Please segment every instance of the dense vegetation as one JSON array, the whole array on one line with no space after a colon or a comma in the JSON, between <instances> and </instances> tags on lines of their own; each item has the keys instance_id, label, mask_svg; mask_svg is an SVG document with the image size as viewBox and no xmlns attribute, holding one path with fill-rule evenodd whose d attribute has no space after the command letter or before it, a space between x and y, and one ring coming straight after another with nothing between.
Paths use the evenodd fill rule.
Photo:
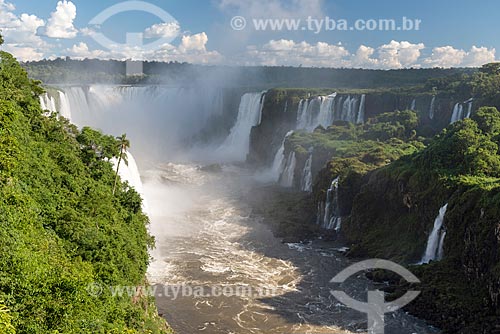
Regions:
<instances>
[{"instance_id":1,"label":"dense vegetation","mask_svg":"<svg viewBox=\"0 0 500 334\"><path fill-rule=\"evenodd\" d=\"M149 261L148 248L154 243L147 231L148 219L142 211L140 196L125 183L120 182L113 196L114 171L109 159L119 155L119 144L116 139L89 128L79 130L65 119L60 119L55 115L45 116L39 105L38 97L43 91L38 82L29 79L25 71L10 54L1 51L0 56L0 333L164 333L166 328L149 297L141 295L113 297L107 286L128 286L145 285L145 272ZM100 286L97 295L87 289Z\"/></svg>"},{"instance_id":2,"label":"dense vegetation","mask_svg":"<svg viewBox=\"0 0 500 334\"><path fill-rule=\"evenodd\" d=\"M156 62L144 62L144 76L130 77L125 76L125 62L113 60L98 60L94 59L74 60L67 58L57 58L59 59L30 62L23 64L32 78L38 79L48 84L53 83L59 84L64 83L82 84L89 83L146 83L189 84L202 78L212 78L220 85L254 87L314 87L365 88L398 87L416 85L423 85L431 78L442 78L455 75L459 76L475 72L475 69L443 69L437 68L429 69L378 70L287 67L250 67L206 66L172 62L168 63Z\"/></svg>"}]
</instances>

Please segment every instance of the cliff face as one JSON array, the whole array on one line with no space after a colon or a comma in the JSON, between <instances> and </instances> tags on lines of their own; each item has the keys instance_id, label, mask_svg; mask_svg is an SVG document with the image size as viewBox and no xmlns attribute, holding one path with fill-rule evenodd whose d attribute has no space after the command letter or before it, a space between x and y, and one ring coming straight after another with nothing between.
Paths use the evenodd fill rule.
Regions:
<instances>
[{"instance_id":1,"label":"cliff face","mask_svg":"<svg viewBox=\"0 0 500 334\"><path fill-rule=\"evenodd\" d=\"M251 130L250 149L247 161L257 165L270 165L287 132L298 128L301 100L311 100L318 96L324 96L334 93L335 89L326 90L298 89L274 89L267 92L262 114L262 122ZM431 136L437 133L449 124L455 103L462 102L468 98L455 98L445 95L437 95L433 102L433 95L429 93L415 93L388 91L354 91L344 91L337 93L335 100L344 103L347 98L357 99L356 108L359 108L361 96L365 95L364 108L364 121L383 113L398 110L415 109L421 121L420 128L422 135ZM320 111L320 107L310 108L309 112L316 114L310 117L315 117ZM341 111L337 110L336 120L340 120ZM334 105L334 109L342 108L342 106ZM327 162L323 161L323 165Z\"/></svg>"}]
</instances>

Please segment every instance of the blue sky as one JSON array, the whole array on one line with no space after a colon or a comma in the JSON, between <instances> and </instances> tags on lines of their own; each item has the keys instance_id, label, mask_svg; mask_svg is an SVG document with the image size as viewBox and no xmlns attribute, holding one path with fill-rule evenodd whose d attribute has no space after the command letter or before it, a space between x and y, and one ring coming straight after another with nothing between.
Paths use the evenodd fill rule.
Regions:
<instances>
[{"instance_id":1,"label":"blue sky","mask_svg":"<svg viewBox=\"0 0 500 334\"><path fill-rule=\"evenodd\" d=\"M496 49L500 47L500 22L497 18L500 3L495 0L474 1L424 0L417 1L325 0L153 0L147 1L170 14L176 21L166 23L151 13L132 11L116 14L99 27L89 25L90 20L110 6L125 3L119 0L66 0L60 1L0 0L0 26L7 42L3 48L23 60L31 60L64 56L79 58L151 59L167 61L176 60L196 63L258 65L303 65L307 66L384 68L477 66L496 59ZM350 27L358 20L393 19L399 27L402 17L421 21L419 30L404 31L398 30L381 31L333 30L304 28L308 18L320 21L328 17L337 21L345 20ZM285 29L256 31L253 19L286 20L300 20L299 29ZM146 43L160 40L153 50L124 44L126 33L144 33ZM233 30L230 21L235 16L242 16L247 22L244 30ZM116 43L101 45L94 40L95 32L100 32Z\"/></svg>"}]
</instances>

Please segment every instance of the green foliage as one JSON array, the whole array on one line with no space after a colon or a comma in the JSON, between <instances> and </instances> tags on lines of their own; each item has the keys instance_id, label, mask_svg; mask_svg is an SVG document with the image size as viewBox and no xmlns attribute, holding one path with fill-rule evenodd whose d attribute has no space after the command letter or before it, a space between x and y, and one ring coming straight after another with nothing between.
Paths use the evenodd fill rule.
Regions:
<instances>
[{"instance_id":1,"label":"green foliage","mask_svg":"<svg viewBox=\"0 0 500 334\"><path fill-rule=\"evenodd\" d=\"M113 297L106 288L97 298L89 294L86 287L95 283L105 287L113 285L144 285L144 277L149 260L148 249L154 243L147 231L148 218L142 213L140 196L126 184L119 182L115 197L113 193L114 171L109 159L118 155L118 142L112 137L88 128L79 130L64 119L43 116L37 96L42 90L35 81L29 80L25 72L9 53L1 52L0 58L0 300L4 301L0 308L0 333L14 333L13 325L19 333L165 333L165 326L151 310L155 307L144 297L137 303L127 296Z\"/></svg>"}]
</instances>

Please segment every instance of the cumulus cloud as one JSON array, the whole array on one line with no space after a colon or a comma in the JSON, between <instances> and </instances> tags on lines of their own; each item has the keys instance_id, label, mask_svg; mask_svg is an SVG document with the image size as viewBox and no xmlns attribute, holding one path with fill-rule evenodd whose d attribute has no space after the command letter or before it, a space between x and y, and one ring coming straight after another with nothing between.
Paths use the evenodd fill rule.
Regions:
<instances>
[{"instance_id":1,"label":"cumulus cloud","mask_svg":"<svg viewBox=\"0 0 500 334\"><path fill-rule=\"evenodd\" d=\"M390 43L383 45L378 48L378 59L377 63L380 68L396 68L394 69L410 67L415 65L421 54L421 50L425 48L424 43L413 44L409 42L405 41L400 42L392 40Z\"/></svg>"},{"instance_id":2,"label":"cumulus cloud","mask_svg":"<svg viewBox=\"0 0 500 334\"><path fill-rule=\"evenodd\" d=\"M125 60L129 59L136 60L161 61L172 61L207 64L212 64L221 63L224 59L222 55L216 51L208 51L206 45L208 41L207 33L203 32L198 34L183 36L181 43L177 46L167 43L163 44L160 48L154 50L146 49L142 49L138 46L110 45L110 50L91 50L86 43L81 42L64 51L64 54L76 59L92 58Z\"/></svg>"},{"instance_id":3,"label":"cumulus cloud","mask_svg":"<svg viewBox=\"0 0 500 334\"><path fill-rule=\"evenodd\" d=\"M445 46L441 47L437 47L433 48L431 56L423 60L424 65L427 67L441 67L445 68L456 67L478 67L486 63L493 62L495 61L495 55L496 51L494 48L490 49L483 47L478 47L474 46L468 51L457 49L451 46Z\"/></svg>"},{"instance_id":4,"label":"cumulus cloud","mask_svg":"<svg viewBox=\"0 0 500 334\"><path fill-rule=\"evenodd\" d=\"M58 2L57 6L55 11L51 13L51 17L49 18L45 33L49 37L53 38L70 39L76 37L79 31L74 27L73 22L75 20L77 12L76 6L70 1L64 0Z\"/></svg>"},{"instance_id":5,"label":"cumulus cloud","mask_svg":"<svg viewBox=\"0 0 500 334\"><path fill-rule=\"evenodd\" d=\"M99 58L103 57L104 58L107 56L105 51L101 50L96 50L90 51L90 50L87 44L83 42L74 45L70 48L65 51L65 54L75 59L95 58Z\"/></svg>"},{"instance_id":6,"label":"cumulus cloud","mask_svg":"<svg viewBox=\"0 0 500 334\"><path fill-rule=\"evenodd\" d=\"M469 67L475 67L480 66L486 63L489 63L495 61L495 55L496 51L495 48L489 49L485 47L480 47L472 46L471 50L465 55L464 60L462 66Z\"/></svg>"},{"instance_id":7,"label":"cumulus cloud","mask_svg":"<svg viewBox=\"0 0 500 334\"><path fill-rule=\"evenodd\" d=\"M50 46L39 36L37 36L37 30L45 25L44 21L36 16L24 13L18 16L13 13L15 6L3 0L0 0L0 22L2 30L2 34L5 40L4 50L13 54L20 60L24 61L29 60L38 60L42 58L44 53Z\"/></svg>"},{"instance_id":8,"label":"cumulus cloud","mask_svg":"<svg viewBox=\"0 0 500 334\"><path fill-rule=\"evenodd\" d=\"M39 51L39 49L31 47L24 47L19 45L13 44L7 44L3 46L2 47L3 50L12 54L19 60L22 61L32 61L39 60L43 59L44 53Z\"/></svg>"},{"instance_id":9,"label":"cumulus cloud","mask_svg":"<svg viewBox=\"0 0 500 334\"><path fill-rule=\"evenodd\" d=\"M179 50L184 53L192 51L206 51L206 45L208 41L208 37L206 33L204 32L198 34L192 35L187 35L182 37L182 41L180 47L179 45Z\"/></svg>"},{"instance_id":10,"label":"cumulus cloud","mask_svg":"<svg viewBox=\"0 0 500 334\"><path fill-rule=\"evenodd\" d=\"M349 56L349 52L342 46L327 44L329 43L319 42L315 44L310 44L304 41L297 43L292 40L280 39L282 40L272 40L267 43L260 49L255 46L249 46L246 59L242 64L247 65L268 65L270 66L277 65L300 66L298 65L333 67L347 65L345 57Z\"/></svg>"},{"instance_id":11,"label":"cumulus cloud","mask_svg":"<svg viewBox=\"0 0 500 334\"><path fill-rule=\"evenodd\" d=\"M178 22L170 22L166 23L156 24L146 29L144 33L144 38L164 38L172 40L177 37L180 33L180 26Z\"/></svg>"},{"instance_id":12,"label":"cumulus cloud","mask_svg":"<svg viewBox=\"0 0 500 334\"><path fill-rule=\"evenodd\" d=\"M433 48L431 56L423 60L423 62L426 66L431 67L454 67L458 66L462 63L466 53L465 51L458 49L453 48L455 47L449 46L443 46L441 47L437 47Z\"/></svg>"},{"instance_id":13,"label":"cumulus cloud","mask_svg":"<svg viewBox=\"0 0 500 334\"><path fill-rule=\"evenodd\" d=\"M237 63L241 65L281 65L296 66L300 65L316 67L346 67L374 69L391 69L431 67L476 67L489 62L495 61L495 49L473 46L469 52L448 46L434 48L431 55L423 58L422 53L425 48L424 43L413 43L406 41L394 41L375 47L362 45L352 54L341 45L334 45L322 42L312 44L282 39L280 40L272 40L259 47L254 45L248 47L246 53L241 56Z\"/></svg>"}]
</instances>

